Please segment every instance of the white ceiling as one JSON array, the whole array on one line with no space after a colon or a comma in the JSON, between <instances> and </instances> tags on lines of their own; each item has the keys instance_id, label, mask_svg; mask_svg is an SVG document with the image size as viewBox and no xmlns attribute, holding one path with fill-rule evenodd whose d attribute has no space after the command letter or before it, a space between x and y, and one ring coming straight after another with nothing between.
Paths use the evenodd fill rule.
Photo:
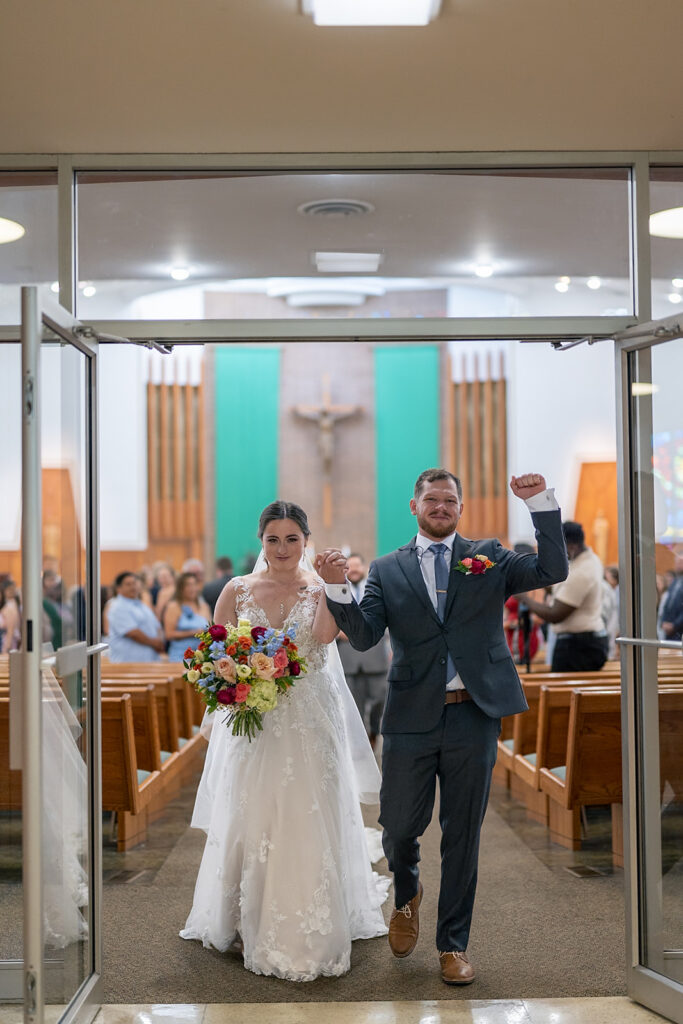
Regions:
<instances>
[{"instance_id":1,"label":"white ceiling","mask_svg":"<svg viewBox=\"0 0 683 1024\"><path fill-rule=\"evenodd\" d=\"M678 0L573 0L444 0L439 18L425 28L320 28L301 13L299 0L126 0L95 4L88 0L4 0L0 96L3 109L0 150L15 153L297 152L472 151L679 149L683 139L683 63L680 58L683 6Z\"/></svg>"}]
</instances>

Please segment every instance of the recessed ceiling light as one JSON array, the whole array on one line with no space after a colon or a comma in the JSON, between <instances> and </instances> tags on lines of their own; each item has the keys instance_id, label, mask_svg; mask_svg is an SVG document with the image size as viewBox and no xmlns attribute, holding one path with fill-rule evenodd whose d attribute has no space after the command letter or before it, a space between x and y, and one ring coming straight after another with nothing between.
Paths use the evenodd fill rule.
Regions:
<instances>
[{"instance_id":1,"label":"recessed ceiling light","mask_svg":"<svg viewBox=\"0 0 683 1024\"><path fill-rule=\"evenodd\" d=\"M294 307L331 306L357 306L362 305L366 298L365 294L338 290L330 291L324 291L312 290L292 293L286 296L286 301L289 306Z\"/></svg>"},{"instance_id":2,"label":"recessed ceiling light","mask_svg":"<svg viewBox=\"0 0 683 1024\"><path fill-rule=\"evenodd\" d=\"M55 281L50 285L50 289L52 293L57 294L59 293L59 281Z\"/></svg>"},{"instance_id":3,"label":"recessed ceiling light","mask_svg":"<svg viewBox=\"0 0 683 1024\"><path fill-rule=\"evenodd\" d=\"M678 292L673 292L668 295L669 301L674 304L677 304L683 301L683 296Z\"/></svg>"},{"instance_id":4,"label":"recessed ceiling light","mask_svg":"<svg viewBox=\"0 0 683 1024\"><path fill-rule=\"evenodd\" d=\"M569 285L571 282L571 277L565 275L558 277L558 280L562 283Z\"/></svg>"},{"instance_id":5,"label":"recessed ceiling light","mask_svg":"<svg viewBox=\"0 0 683 1024\"><path fill-rule=\"evenodd\" d=\"M474 268L475 275L481 278L487 278L491 277L494 271L494 267L490 264L477 264Z\"/></svg>"},{"instance_id":6,"label":"recessed ceiling light","mask_svg":"<svg viewBox=\"0 0 683 1024\"><path fill-rule=\"evenodd\" d=\"M179 281L183 281L188 279L190 275L190 269L186 267L173 267L170 271L170 275L174 280Z\"/></svg>"},{"instance_id":7,"label":"recessed ceiling light","mask_svg":"<svg viewBox=\"0 0 683 1024\"><path fill-rule=\"evenodd\" d=\"M598 290L601 286L602 283L600 277L596 276L592 276L587 279L586 284L589 289L594 290Z\"/></svg>"},{"instance_id":8,"label":"recessed ceiling light","mask_svg":"<svg viewBox=\"0 0 683 1024\"><path fill-rule=\"evenodd\" d=\"M365 273L377 271L382 258L382 253L324 252L314 252L313 259L318 272L331 273Z\"/></svg>"},{"instance_id":9,"label":"recessed ceiling light","mask_svg":"<svg viewBox=\"0 0 683 1024\"><path fill-rule=\"evenodd\" d=\"M562 293L566 293L569 289L569 282L565 279L559 279L554 286L557 291Z\"/></svg>"},{"instance_id":10,"label":"recessed ceiling light","mask_svg":"<svg viewBox=\"0 0 683 1024\"><path fill-rule=\"evenodd\" d=\"M657 237L670 238L683 238L683 207L679 207L661 211L651 215L649 220L650 234Z\"/></svg>"},{"instance_id":11,"label":"recessed ceiling light","mask_svg":"<svg viewBox=\"0 0 683 1024\"><path fill-rule=\"evenodd\" d=\"M96 287L91 284L87 284L82 290L83 297L93 297L96 293Z\"/></svg>"},{"instance_id":12,"label":"recessed ceiling light","mask_svg":"<svg viewBox=\"0 0 683 1024\"><path fill-rule=\"evenodd\" d=\"M678 288L683 288L683 278L674 278L673 280L672 278L672 283L673 287Z\"/></svg>"},{"instance_id":13,"label":"recessed ceiling light","mask_svg":"<svg viewBox=\"0 0 683 1024\"><path fill-rule=\"evenodd\" d=\"M327 26L425 26L438 15L442 0L302 0L303 12L312 16L316 25Z\"/></svg>"},{"instance_id":14,"label":"recessed ceiling light","mask_svg":"<svg viewBox=\"0 0 683 1024\"><path fill-rule=\"evenodd\" d=\"M25 235L25 228L19 223L6 218L0 217L0 244L10 243L19 239Z\"/></svg>"}]
</instances>

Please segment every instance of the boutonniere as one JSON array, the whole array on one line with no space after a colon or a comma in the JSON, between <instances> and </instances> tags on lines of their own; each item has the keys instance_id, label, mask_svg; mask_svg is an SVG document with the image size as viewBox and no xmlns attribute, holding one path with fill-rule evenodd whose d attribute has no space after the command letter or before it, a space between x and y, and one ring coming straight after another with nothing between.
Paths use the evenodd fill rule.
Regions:
<instances>
[{"instance_id":1,"label":"boutonniere","mask_svg":"<svg viewBox=\"0 0 683 1024\"><path fill-rule=\"evenodd\" d=\"M496 565L482 553L471 558L466 558L458 562L455 567L456 570L466 575L482 575L489 569Z\"/></svg>"}]
</instances>

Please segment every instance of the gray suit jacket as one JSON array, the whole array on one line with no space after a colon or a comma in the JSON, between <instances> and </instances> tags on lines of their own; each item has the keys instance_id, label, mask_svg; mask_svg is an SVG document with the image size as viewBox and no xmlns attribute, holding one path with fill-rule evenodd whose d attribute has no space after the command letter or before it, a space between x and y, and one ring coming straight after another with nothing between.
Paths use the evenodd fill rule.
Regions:
<instances>
[{"instance_id":1,"label":"gray suit jacket","mask_svg":"<svg viewBox=\"0 0 683 1024\"><path fill-rule=\"evenodd\" d=\"M348 640L340 639L336 642L344 671L347 676L351 676L361 672L368 674L377 674L386 675L389 665L389 649L386 635L378 643L366 650L357 650ZM364 595L367 577L359 585L361 601Z\"/></svg>"},{"instance_id":2,"label":"gray suit jacket","mask_svg":"<svg viewBox=\"0 0 683 1024\"><path fill-rule=\"evenodd\" d=\"M455 535L444 622L440 621L428 594L420 568L415 540L372 563L361 604L340 604L328 599L328 604L337 623L357 649L365 650L377 643L388 627L393 651L387 699L382 724L382 733L419 733L434 729L441 718L445 699L447 654L451 655L462 682L482 711L495 718L527 710L526 700L503 631L503 604L509 596L560 582L567 577L568 565L559 511L532 513L539 554L520 555L504 548L496 538L475 541ZM484 554L496 564L481 575L465 575L456 570L457 562L477 554Z\"/></svg>"}]
</instances>

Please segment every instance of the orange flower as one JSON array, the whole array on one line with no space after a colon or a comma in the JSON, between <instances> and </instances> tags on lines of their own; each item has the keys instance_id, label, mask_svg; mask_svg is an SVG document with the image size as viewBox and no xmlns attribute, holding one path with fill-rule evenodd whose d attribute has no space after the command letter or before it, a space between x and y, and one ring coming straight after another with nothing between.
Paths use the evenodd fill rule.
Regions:
<instances>
[{"instance_id":1,"label":"orange flower","mask_svg":"<svg viewBox=\"0 0 683 1024\"><path fill-rule=\"evenodd\" d=\"M234 656L237 652L237 644L233 643L226 647L226 653L231 656Z\"/></svg>"},{"instance_id":2,"label":"orange flower","mask_svg":"<svg viewBox=\"0 0 683 1024\"><path fill-rule=\"evenodd\" d=\"M239 646L246 650L252 645L252 638L249 636L240 636L237 642Z\"/></svg>"}]
</instances>

